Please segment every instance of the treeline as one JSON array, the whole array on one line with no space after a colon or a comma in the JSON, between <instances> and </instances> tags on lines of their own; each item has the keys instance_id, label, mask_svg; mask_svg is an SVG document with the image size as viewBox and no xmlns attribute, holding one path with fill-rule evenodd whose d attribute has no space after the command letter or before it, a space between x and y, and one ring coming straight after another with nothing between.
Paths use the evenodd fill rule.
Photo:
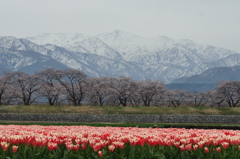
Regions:
<instances>
[{"instance_id":1,"label":"treeline","mask_svg":"<svg viewBox=\"0 0 240 159\"><path fill-rule=\"evenodd\" d=\"M213 106L224 107L237 107L240 100L240 81L228 81L219 83L217 87L213 90L205 92L187 92L183 90L167 90L165 84L162 82L154 80L148 80L136 81L128 77L87 77L85 73L79 70L74 69L56 70L49 68L31 75L21 72L3 72L3 74L0 78L0 105L19 104L29 105L44 102L50 105L56 105L67 104L77 106L81 105L83 102L93 106L101 106L105 105L110 106L171 106L175 107L184 106L192 106L197 107L204 106L215 107Z\"/></svg>"}]
</instances>

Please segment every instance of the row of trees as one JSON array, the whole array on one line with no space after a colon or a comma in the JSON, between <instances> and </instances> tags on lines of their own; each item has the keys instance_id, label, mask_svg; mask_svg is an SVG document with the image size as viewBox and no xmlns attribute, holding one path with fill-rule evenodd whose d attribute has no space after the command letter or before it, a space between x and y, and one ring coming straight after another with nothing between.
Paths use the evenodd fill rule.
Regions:
<instances>
[{"instance_id":1,"label":"row of trees","mask_svg":"<svg viewBox=\"0 0 240 159\"><path fill-rule=\"evenodd\" d=\"M240 81L232 81L222 82L213 90L206 92L187 92L183 90L167 90L165 84L159 81L150 80L136 81L128 77L97 77L87 78L86 74L82 71L73 69L59 70L55 70L51 68L48 68L32 75L21 72L4 72L2 77L0 75L0 105L15 104L21 104L28 105L41 102L46 102L52 105L68 104L77 106L82 104L84 102L94 106L96 105L123 106L171 106L176 107L189 105L197 107L202 106L213 106L236 107L238 106L240 99Z\"/></svg>"}]
</instances>

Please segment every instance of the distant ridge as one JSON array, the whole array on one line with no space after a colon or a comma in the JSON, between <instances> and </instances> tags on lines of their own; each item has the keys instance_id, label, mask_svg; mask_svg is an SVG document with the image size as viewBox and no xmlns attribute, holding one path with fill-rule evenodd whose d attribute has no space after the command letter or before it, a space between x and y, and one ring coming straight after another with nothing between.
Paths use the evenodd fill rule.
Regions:
<instances>
[{"instance_id":1,"label":"distant ridge","mask_svg":"<svg viewBox=\"0 0 240 159\"><path fill-rule=\"evenodd\" d=\"M209 69L200 74L191 76L186 78L181 78L173 80L172 83L198 84L212 84L217 83L220 81L233 81L240 80L240 66L235 66L231 67L218 67Z\"/></svg>"}]
</instances>

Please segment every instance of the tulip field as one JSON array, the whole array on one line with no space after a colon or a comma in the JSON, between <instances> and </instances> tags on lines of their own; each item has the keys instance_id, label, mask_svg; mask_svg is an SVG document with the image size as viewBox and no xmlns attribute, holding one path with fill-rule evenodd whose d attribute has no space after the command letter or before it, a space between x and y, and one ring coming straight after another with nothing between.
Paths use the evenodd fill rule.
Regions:
<instances>
[{"instance_id":1,"label":"tulip field","mask_svg":"<svg viewBox=\"0 0 240 159\"><path fill-rule=\"evenodd\" d=\"M49 126L31 125L27 126L17 125L0 125L0 158L3 159L79 159L93 159L97 158L110 159L240 159L240 131L234 130L218 130L214 129L210 130L200 129L188 129L166 128L148 128L126 127L103 127L81 126Z\"/></svg>"}]
</instances>

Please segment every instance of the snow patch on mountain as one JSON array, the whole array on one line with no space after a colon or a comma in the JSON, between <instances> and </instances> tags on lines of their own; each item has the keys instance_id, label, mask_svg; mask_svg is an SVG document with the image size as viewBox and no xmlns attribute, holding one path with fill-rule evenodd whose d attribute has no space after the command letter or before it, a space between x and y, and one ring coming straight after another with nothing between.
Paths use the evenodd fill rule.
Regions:
<instances>
[{"instance_id":1,"label":"snow patch on mountain","mask_svg":"<svg viewBox=\"0 0 240 159\"><path fill-rule=\"evenodd\" d=\"M58 33L52 34L46 33L48 34L44 34L33 37L28 37L27 39L31 41L40 45L48 44L52 44L63 47L69 50L70 51L83 53L94 54L109 57L116 59L122 58L121 57L121 56L117 51L112 48L107 46L106 44L96 37L92 36L84 36L86 35L75 33L77 34L68 34L64 33L56 34Z\"/></svg>"}]
</instances>

